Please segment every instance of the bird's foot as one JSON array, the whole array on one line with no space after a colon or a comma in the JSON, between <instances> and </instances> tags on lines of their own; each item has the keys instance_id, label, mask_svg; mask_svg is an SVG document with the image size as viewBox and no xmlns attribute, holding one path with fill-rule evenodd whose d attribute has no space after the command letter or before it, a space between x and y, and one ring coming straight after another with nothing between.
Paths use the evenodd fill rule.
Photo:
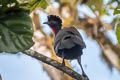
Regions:
<instances>
[{"instance_id":1,"label":"bird's foot","mask_svg":"<svg viewBox=\"0 0 120 80\"><path fill-rule=\"evenodd\" d=\"M65 62L63 58L62 65L63 66L65 66ZM64 72L63 73L64 75Z\"/></svg>"},{"instance_id":2,"label":"bird's foot","mask_svg":"<svg viewBox=\"0 0 120 80\"><path fill-rule=\"evenodd\" d=\"M63 66L65 66L65 62L63 60L62 65Z\"/></svg>"},{"instance_id":3,"label":"bird's foot","mask_svg":"<svg viewBox=\"0 0 120 80\"><path fill-rule=\"evenodd\" d=\"M62 65L63 66L65 66L65 60L63 58Z\"/></svg>"},{"instance_id":4,"label":"bird's foot","mask_svg":"<svg viewBox=\"0 0 120 80\"><path fill-rule=\"evenodd\" d=\"M84 80L89 80L88 76L84 73L84 74L81 75L84 77Z\"/></svg>"}]
</instances>

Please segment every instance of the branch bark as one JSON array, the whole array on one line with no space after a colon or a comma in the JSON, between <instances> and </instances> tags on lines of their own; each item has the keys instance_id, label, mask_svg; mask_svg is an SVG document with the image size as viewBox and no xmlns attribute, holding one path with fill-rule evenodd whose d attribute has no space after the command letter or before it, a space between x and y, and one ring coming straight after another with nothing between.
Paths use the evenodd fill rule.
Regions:
<instances>
[{"instance_id":1,"label":"branch bark","mask_svg":"<svg viewBox=\"0 0 120 80\"><path fill-rule=\"evenodd\" d=\"M0 73L0 80L2 80L2 77Z\"/></svg>"},{"instance_id":2,"label":"branch bark","mask_svg":"<svg viewBox=\"0 0 120 80\"><path fill-rule=\"evenodd\" d=\"M86 80L86 78L76 72L69 68L65 66L64 66L60 63L54 60L39 53L35 51L31 50L28 50L23 53L33 57L34 58L41 61L54 67L62 71L72 77L78 80Z\"/></svg>"}]
</instances>

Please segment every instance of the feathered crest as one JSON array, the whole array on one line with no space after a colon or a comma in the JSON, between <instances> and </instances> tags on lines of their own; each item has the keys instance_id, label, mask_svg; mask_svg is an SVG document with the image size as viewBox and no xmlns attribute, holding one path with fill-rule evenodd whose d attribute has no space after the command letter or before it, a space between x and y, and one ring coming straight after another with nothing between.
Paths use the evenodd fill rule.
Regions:
<instances>
[{"instance_id":1,"label":"feathered crest","mask_svg":"<svg viewBox=\"0 0 120 80\"><path fill-rule=\"evenodd\" d=\"M53 15L49 15L48 18L48 22L51 21L56 21L61 24L62 24L62 21L59 16Z\"/></svg>"}]
</instances>

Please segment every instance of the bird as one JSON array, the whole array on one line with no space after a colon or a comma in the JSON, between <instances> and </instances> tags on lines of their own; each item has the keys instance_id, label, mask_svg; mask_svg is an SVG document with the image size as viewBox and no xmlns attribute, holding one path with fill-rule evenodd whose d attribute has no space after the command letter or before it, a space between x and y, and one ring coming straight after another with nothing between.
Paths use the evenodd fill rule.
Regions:
<instances>
[{"instance_id":1,"label":"bird","mask_svg":"<svg viewBox=\"0 0 120 80\"><path fill-rule=\"evenodd\" d=\"M88 79L86 80L89 80L88 76L86 74L83 69L81 62L81 56L83 53L83 49L86 48L85 42L84 42L82 37L78 30L74 27L73 26L67 27L62 29L62 21L59 16L53 15L48 15L47 17L48 21L43 23L43 24L47 24L52 30L53 34L55 35L54 40L54 50L57 56L62 58L63 59L62 61L62 65L66 66L65 65L65 59L70 60L78 59L77 60L80 66L82 71L82 75Z\"/></svg>"}]
</instances>

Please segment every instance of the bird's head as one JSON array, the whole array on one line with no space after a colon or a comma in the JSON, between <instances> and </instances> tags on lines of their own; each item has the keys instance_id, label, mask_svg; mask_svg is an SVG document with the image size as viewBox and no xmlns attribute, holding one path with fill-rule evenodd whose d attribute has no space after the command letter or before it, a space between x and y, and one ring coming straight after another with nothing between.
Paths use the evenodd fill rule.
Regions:
<instances>
[{"instance_id":1,"label":"bird's head","mask_svg":"<svg viewBox=\"0 0 120 80\"><path fill-rule=\"evenodd\" d=\"M54 34L58 34L56 33L61 29L62 25L62 21L58 16L54 15L50 15L46 18L48 18L48 21L46 22L44 22L44 24L48 24L54 33Z\"/></svg>"}]
</instances>

